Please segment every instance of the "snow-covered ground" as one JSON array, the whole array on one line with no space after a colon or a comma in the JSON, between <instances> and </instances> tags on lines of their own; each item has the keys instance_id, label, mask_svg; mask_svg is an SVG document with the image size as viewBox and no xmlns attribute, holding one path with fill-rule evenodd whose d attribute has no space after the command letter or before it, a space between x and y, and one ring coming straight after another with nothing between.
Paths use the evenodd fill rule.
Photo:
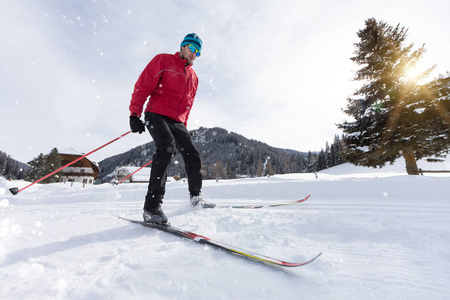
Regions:
<instances>
[{"instance_id":1,"label":"snow-covered ground","mask_svg":"<svg viewBox=\"0 0 450 300\"><path fill-rule=\"evenodd\" d=\"M419 176L405 176L403 161L392 166L379 170L359 168L346 164L319 173L317 178L312 174L292 174L261 178L204 182L204 197L213 202L242 204L273 203L295 200L311 193L312 197L302 204L254 210L222 209L193 209L188 206L187 182L169 182L163 207L173 226L180 227L241 248L290 261L304 261L323 251L322 256L309 265L297 268L275 267L252 261L164 233L120 220L118 215L140 219L146 184L134 184L87 186L63 184L35 185L12 197L8 190L11 186L25 187L26 182L0 180L0 299L284 299L450 299L450 173ZM450 170L448 161L435 168Z\"/></svg>"}]
</instances>

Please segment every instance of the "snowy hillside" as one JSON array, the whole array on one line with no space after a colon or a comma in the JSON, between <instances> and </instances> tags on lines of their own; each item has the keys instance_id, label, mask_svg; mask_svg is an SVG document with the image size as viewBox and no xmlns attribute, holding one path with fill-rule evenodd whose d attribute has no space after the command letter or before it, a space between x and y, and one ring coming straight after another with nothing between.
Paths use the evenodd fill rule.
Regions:
<instances>
[{"instance_id":1,"label":"snowy hillside","mask_svg":"<svg viewBox=\"0 0 450 300\"><path fill-rule=\"evenodd\" d=\"M379 170L343 165L319 173L317 178L312 174L292 174L261 178L204 182L204 197L213 202L224 204L252 204L291 201L312 194L311 198L302 204L254 210L222 209L191 209L187 199L187 182L168 182L166 198L163 208L174 226L186 229L241 248L290 261L303 261L323 253L314 263L298 268L281 268L258 263L164 233L120 220L118 216L140 219L146 184L99 185L85 187L60 184L35 185L12 197L7 189L14 186L25 187L26 182L0 180L0 299L284 299L447 299L450 292L450 173L405 176L403 161L395 165ZM450 169L448 159L439 169ZM419 168L430 169L420 162Z\"/></svg>"}]
</instances>

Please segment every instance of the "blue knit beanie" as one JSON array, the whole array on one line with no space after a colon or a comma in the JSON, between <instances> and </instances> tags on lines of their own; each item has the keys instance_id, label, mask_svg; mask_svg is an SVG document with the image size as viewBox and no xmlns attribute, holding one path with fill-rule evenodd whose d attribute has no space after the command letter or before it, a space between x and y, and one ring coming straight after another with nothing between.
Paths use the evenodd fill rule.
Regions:
<instances>
[{"instance_id":1,"label":"blue knit beanie","mask_svg":"<svg viewBox=\"0 0 450 300\"><path fill-rule=\"evenodd\" d=\"M200 37L198 35L194 33L189 33L191 34L187 34L185 38L183 40L180 46L180 48L186 45L191 44L200 52L202 51L202 41Z\"/></svg>"}]
</instances>

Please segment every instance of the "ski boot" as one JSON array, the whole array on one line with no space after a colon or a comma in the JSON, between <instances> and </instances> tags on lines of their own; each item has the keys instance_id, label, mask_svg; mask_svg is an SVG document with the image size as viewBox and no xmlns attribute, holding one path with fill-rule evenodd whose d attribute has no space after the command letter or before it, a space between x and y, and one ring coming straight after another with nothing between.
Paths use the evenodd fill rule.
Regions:
<instances>
[{"instance_id":1,"label":"ski boot","mask_svg":"<svg viewBox=\"0 0 450 300\"><path fill-rule=\"evenodd\" d=\"M167 217L164 213L161 208L161 206L158 206L158 207L150 209L151 210L144 210L143 217L145 222L153 224L156 224L168 227L170 227L170 224Z\"/></svg>"},{"instance_id":2,"label":"ski boot","mask_svg":"<svg viewBox=\"0 0 450 300\"><path fill-rule=\"evenodd\" d=\"M190 198L190 202L192 206L193 207L197 207L195 206L199 205L203 208L212 208L216 207L216 204L205 202L207 201L204 201L201 195L201 194L197 195L191 195Z\"/></svg>"}]
</instances>

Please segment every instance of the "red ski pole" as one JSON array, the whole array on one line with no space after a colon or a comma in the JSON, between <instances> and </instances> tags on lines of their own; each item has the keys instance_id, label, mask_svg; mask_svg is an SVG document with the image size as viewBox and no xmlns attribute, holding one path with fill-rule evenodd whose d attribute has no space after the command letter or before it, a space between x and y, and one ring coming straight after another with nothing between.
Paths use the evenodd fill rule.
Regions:
<instances>
[{"instance_id":1,"label":"red ski pole","mask_svg":"<svg viewBox=\"0 0 450 300\"><path fill-rule=\"evenodd\" d=\"M33 185L58 172L63 169L84 158L95 152L108 145L118 140L131 132L132 131L129 131L101 146L82 156L60 168L52 172L41 178L21 189L20 190L16 187L11 188L9 189L12 194L15 195Z\"/></svg>"},{"instance_id":2,"label":"red ski pole","mask_svg":"<svg viewBox=\"0 0 450 300\"><path fill-rule=\"evenodd\" d=\"M152 160L150 161L135 171L127 176L117 183L118 184L122 183L123 181L136 173L151 163L152 163Z\"/></svg>"}]
</instances>

